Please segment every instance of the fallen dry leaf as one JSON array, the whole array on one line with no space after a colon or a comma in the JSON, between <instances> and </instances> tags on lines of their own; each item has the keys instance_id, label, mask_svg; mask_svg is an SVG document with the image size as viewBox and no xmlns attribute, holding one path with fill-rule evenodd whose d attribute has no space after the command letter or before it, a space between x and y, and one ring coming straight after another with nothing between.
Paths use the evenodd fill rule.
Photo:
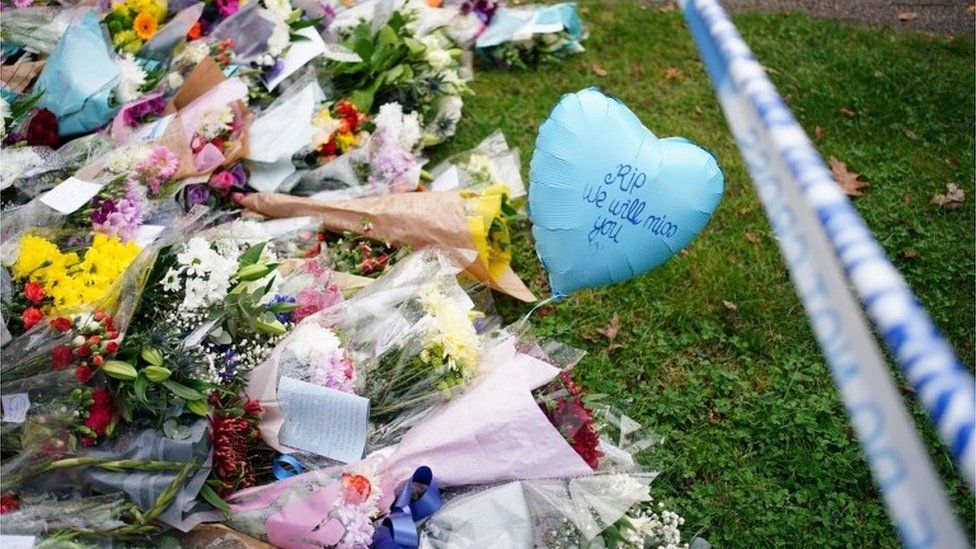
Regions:
<instances>
[{"instance_id":1,"label":"fallen dry leaf","mask_svg":"<svg viewBox=\"0 0 976 549\"><path fill-rule=\"evenodd\" d=\"M906 193L902 196L901 201L903 204L908 205L911 203L912 199L911 195Z\"/></svg>"},{"instance_id":2,"label":"fallen dry leaf","mask_svg":"<svg viewBox=\"0 0 976 549\"><path fill-rule=\"evenodd\" d=\"M901 257L904 259L909 261L917 259L919 254L916 250L912 249L907 249L901 252Z\"/></svg>"},{"instance_id":3,"label":"fallen dry leaf","mask_svg":"<svg viewBox=\"0 0 976 549\"><path fill-rule=\"evenodd\" d=\"M600 77L606 77L608 73L603 67L595 63L593 63L591 67L593 73Z\"/></svg>"},{"instance_id":4,"label":"fallen dry leaf","mask_svg":"<svg viewBox=\"0 0 976 549\"><path fill-rule=\"evenodd\" d=\"M839 160L834 156L830 156L828 163L832 173L846 195L852 197L862 196L861 189L869 186L869 183L860 179L860 174L848 170L847 164Z\"/></svg>"},{"instance_id":5,"label":"fallen dry leaf","mask_svg":"<svg viewBox=\"0 0 976 549\"><path fill-rule=\"evenodd\" d=\"M903 129L903 134L908 138L915 141L919 140L919 136L913 131L908 129L904 130Z\"/></svg>"},{"instance_id":6,"label":"fallen dry leaf","mask_svg":"<svg viewBox=\"0 0 976 549\"><path fill-rule=\"evenodd\" d=\"M876 78L880 78L884 76L884 73L881 71L877 70L873 72L873 76Z\"/></svg>"},{"instance_id":7,"label":"fallen dry leaf","mask_svg":"<svg viewBox=\"0 0 976 549\"><path fill-rule=\"evenodd\" d=\"M631 68L631 76L642 76L645 74L645 70L642 64L638 63L634 63Z\"/></svg>"},{"instance_id":8,"label":"fallen dry leaf","mask_svg":"<svg viewBox=\"0 0 976 549\"><path fill-rule=\"evenodd\" d=\"M665 78L670 81L677 80L681 75L680 70L675 67L667 67L665 70Z\"/></svg>"},{"instance_id":9,"label":"fallen dry leaf","mask_svg":"<svg viewBox=\"0 0 976 549\"><path fill-rule=\"evenodd\" d=\"M613 342L617 336L620 328L620 322L618 313L614 313L610 320L609 324L605 328L596 330L605 337L606 337L609 342Z\"/></svg>"},{"instance_id":10,"label":"fallen dry leaf","mask_svg":"<svg viewBox=\"0 0 976 549\"><path fill-rule=\"evenodd\" d=\"M726 300L722 300L722 304L725 309L729 311L737 311L737 305L733 302Z\"/></svg>"},{"instance_id":11,"label":"fallen dry leaf","mask_svg":"<svg viewBox=\"0 0 976 549\"><path fill-rule=\"evenodd\" d=\"M856 114L853 110L846 108L843 107L838 109L838 112L844 116L850 118L852 118L856 116Z\"/></svg>"},{"instance_id":12,"label":"fallen dry leaf","mask_svg":"<svg viewBox=\"0 0 976 549\"><path fill-rule=\"evenodd\" d=\"M755 244L759 242L759 237L755 232L747 230L744 234L747 241L753 244Z\"/></svg>"},{"instance_id":13,"label":"fallen dry leaf","mask_svg":"<svg viewBox=\"0 0 976 549\"><path fill-rule=\"evenodd\" d=\"M703 111L700 106L696 105L694 109L694 112L696 116L700 116L699 117L703 115Z\"/></svg>"},{"instance_id":14,"label":"fallen dry leaf","mask_svg":"<svg viewBox=\"0 0 976 549\"><path fill-rule=\"evenodd\" d=\"M787 94L783 99L784 99L784 101L787 105L791 105L793 100L792 96L791 94Z\"/></svg>"},{"instance_id":15,"label":"fallen dry leaf","mask_svg":"<svg viewBox=\"0 0 976 549\"><path fill-rule=\"evenodd\" d=\"M579 12L581 15L585 15L589 13L589 8L586 6L583 6L579 7Z\"/></svg>"},{"instance_id":16,"label":"fallen dry leaf","mask_svg":"<svg viewBox=\"0 0 976 549\"><path fill-rule=\"evenodd\" d=\"M744 207L746 208L741 208L737 213L741 216L745 216L751 213L752 209L749 207Z\"/></svg>"},{"instance_id":17,"label":"fallen dry leaf","mask_svg":"<svg viewBox=\"0 0 976 549\"><path fill-rule=\"evenodd\" d=\"M822 127L818 125L814 127L814 135L815 139L820 140L825 136L826 132L823 127Z\"/></svg>"},{"instance_id":18,"label":"fallen dry leaf","mask_svg":"<svg viewBox=\"0 0 976 549\"><path fill-rule=\"evenodd\" d=\"M912 21L918 18L919 14L916 12L901 12L898 16L899 21L903 22Z\"/></svg>"},{"instance_id":19,"label":"fallen dry leaf","mask_svg":"<svg viewBox=\"0 0 976 549\"><path fill-rule=\"evenodd\" d=\"M949 183L946 185L947 191L945 194L933 194L931 203L939 206L946 210L950 211L958 209L962 204L965 198L965 192L954 183Z\"/></svg>"},{"instance_id":20,"label":"fallen dry leaf","mask_svg":"<svg viewBox=\"0 0 976 549\"><path fill-rule=\"evenodd\" d=\"M667 13L672 12L675 10L675 6L673 2L668 2L668 3L659 7L659 11L662 13Z\"/></svg>"},{"instance_id":21,"label":"fallen dry leaf","mask_svg":"<svg viewBox=\"0 0 976 549\"><path fill-rule=\"evenodd\" d=\"M944 159L944 161L948 166L952 168L956 168L960 167L960 163L959 160L954 157L948 157Z\"/></svg>"}]
</instances>

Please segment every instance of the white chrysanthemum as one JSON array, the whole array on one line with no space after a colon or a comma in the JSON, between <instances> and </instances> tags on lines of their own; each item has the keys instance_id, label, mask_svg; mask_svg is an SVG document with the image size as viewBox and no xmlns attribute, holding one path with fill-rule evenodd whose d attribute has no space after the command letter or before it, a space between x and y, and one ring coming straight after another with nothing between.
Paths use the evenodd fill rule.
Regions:
<instances>
[{"instance_id":1,"label":"white chrysanthemum","mask_svg":"<svg viewBox=\"0 0 976 549\"><path fill-rule=\"evenodd\" d=\"M171 72L166 75L165 79L165 83L168 88L172 90L178 89L184 82L183 77L177 72Z\"/></svg>"},{"instance_id":2,"label":"white chrysanthemum","mask_svg":"<svg viewBox=\"0 0 976 549\"><path fill-rule=\"evenodd\" d=\"M162 280L163 290L167 292L178 292L181 288L181 281L179 271L171 267L167 272Z\"/></svg>"},{"instance_id":3,"label":"white chrysanthemum","mask_svg":"<svg viewBox=\"0 0 976 549\"><path fill-rule=\"evenodd\" d=\"M132 101L140 96L140 88L146 84L147 74L137 62L132 54L127 54L116 57L115 63L120 73L120 77L119 82L116 88L116 97L119 103L126 103Z\"/></svg>"},{"instance_id":4,"label":"white chrysanthemum","mask_svg":"<svg viewBox=\"0 0 976 549\"><path fill-rule=\"evenodd\" d=\"M378 132L395 139L404 150L409 151L413 150L421 138L421 132L419 116L415 111L404 115L401 104L393 102L381 106L378 113L374 118L374 123Z\"/></svg>"},{"instance_id":5,"label":"white chrysanthemum","mask_svg":"<svg viewBox=\"0 0 976 549\"><path fill-rule=\"evenodd\" d=\"M294 336L288 347L289 351L299 363L306 365L312 365L338 352L341 348L341 341L332 331L317 324L302 324L294 333Z\"/></svg>"}]
</instances>

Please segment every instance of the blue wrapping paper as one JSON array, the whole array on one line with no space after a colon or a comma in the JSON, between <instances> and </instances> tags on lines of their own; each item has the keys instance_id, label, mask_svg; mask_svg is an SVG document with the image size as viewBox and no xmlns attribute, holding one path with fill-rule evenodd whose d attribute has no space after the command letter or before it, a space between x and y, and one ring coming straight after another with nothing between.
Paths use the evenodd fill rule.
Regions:
<instances>
[{"instance_id":1,"label":"blue wrapping paper","mask_svg":"<svg viewBox=\"0 0 976 549\"><path fill-rule=\"evenodd\" d=\"M94 11L89 11L79 25L70 26L62 37L46 64L36 84L36 89L45 91L38 105L53 112L59 120L59 134L63 137L92 131L107 123L114 115L117 107L112 105L113 96L120 74L114 63L109 47L106 43Z\"/></svg>"}]
</instances>

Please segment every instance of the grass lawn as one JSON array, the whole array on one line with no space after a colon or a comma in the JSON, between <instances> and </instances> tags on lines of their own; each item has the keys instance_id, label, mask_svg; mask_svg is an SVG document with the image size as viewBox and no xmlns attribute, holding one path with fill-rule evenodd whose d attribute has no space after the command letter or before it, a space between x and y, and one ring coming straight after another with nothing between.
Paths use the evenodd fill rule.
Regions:
<instances>
[{"instance_id":1,"label":"grass lawn","mask_svg":"<svg viewBox=\"0 0 976 549\"><path fill-rule=\"evenodd\" d=\"M727 176L725 197L711 223L686 252L648 275L605 289L589 291L534 316L535 330L589 351L575 374L592 391L606 393L665 439L647 460L663 472L653 486L654 494L686 518L685 533L701 535L717 546L828 546L891 547L898 543L785 269L767 222L680 13L623 2L582 3L590 34L586 53L557 66L534 72L479 71L456 139L434 154L434 160L471 147L497 127L521 148L526 176L538 126L562 94L595 85L621 98L657 136L686 136L715 153ZM871 182L857 208L966 363L974 363L974 44L972 40L936 38L888 30L870 30L793 15L743 14L734 20L809 134L822 127L817 144L824 157L836 156ZM915 407L917 417L966 529L973 531L974 498L952 472L950 461ZM540 295L549 295L526 223L517 228L516 269ZM962 209L947 213L929 202L933 193L944 192L947 181L960 185L968 195ZM598 332L616 312L620 319L619 348L611 350ZM499 299L499 309L510 322L529 309L511 300Z\"/></svg>"}]
</instances>

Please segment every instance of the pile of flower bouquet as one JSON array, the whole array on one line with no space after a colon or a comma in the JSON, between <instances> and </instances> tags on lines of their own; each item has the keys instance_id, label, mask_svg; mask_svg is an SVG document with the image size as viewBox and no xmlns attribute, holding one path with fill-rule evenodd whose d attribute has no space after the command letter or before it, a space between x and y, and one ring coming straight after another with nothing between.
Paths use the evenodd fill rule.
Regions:
<instances>
[{"instance_id":1,"label":"pile of flower bouquet","mask_svg":"<svg viewBox=\"0 0 976 549\"><path fill-rule=\"evenodd\" d=\"M286 547L679 546L681 518L650 504L651 474L637 463L654 438L569 377L580 353L551 342L535 341L525 323L505 328L493 311L492 290L529 302L536 299L512 269L510 222L522 214L525 192L518 153L498 131L474 148L429 168L423 155L455 134L475 66L530 68L581 50L585 34L574 4L510 9L492 1L378 0L136 0L90 3L2 0L0 210L2 353L0 360L0 529L45 547L214 545L225 542Z\"/></svg>"}]
</instances>

